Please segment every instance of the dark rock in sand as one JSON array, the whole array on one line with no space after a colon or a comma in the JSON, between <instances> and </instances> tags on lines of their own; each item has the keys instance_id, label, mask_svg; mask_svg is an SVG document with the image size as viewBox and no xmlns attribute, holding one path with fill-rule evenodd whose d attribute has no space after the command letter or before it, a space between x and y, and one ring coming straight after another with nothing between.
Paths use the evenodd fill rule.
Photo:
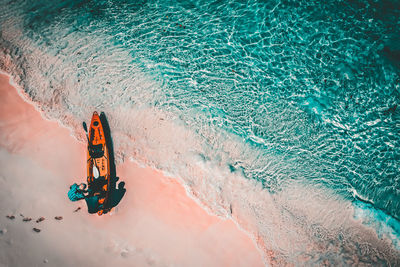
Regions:
<instances>
[{"instance_id":1,"label":"dark rock in sand","mask_svg":"<svg viewBox=\"0 0 400 267\"><path fill-rule=\"evenodd\" d=\"M15 220L15 216L13 215L7 215L6 217L9 219L13 220L14 218Z\"/></svg>"},{"instance_id":2,"label":"dark rock in sand","mask_svg":"<svg viewBox=\"0 0 400 267\"><path fill-rule=\"evenodd\" d=\"M33 231L37 232L37 233L41 231L41 230L37 228L33 228Z\"/></svg>"},{"instance_id":3,"label":"dark rock in sand","mask_svg":"<svg viewBox=\"0 0 400 267\"><path fill-rule=\"evenodd\" d=\"M38 223L45 220L45 218L43 217L41 217L37 219L36 222L37 223Z\"/></svg>"},{"instance_id":4,"label":"dark rock in sand","mask_svg":"<svg viewBox=\"0 0 400 267\"><path fill-rule=\"evenodd\" d=\"M23 218L24 223L25 222L28 222L32 220L32 218L31 218L25 217L27 218Z\"/></svg>"},{"instance_id":5,"label":"dark rock in sand","mask_svg":"<svg viewBox=\"0 0 400 267\"><path fill-rule=\"evenodd\" d=\"M62 220L64 218L61 216L60 216L53 217L57 220Z\"/></svg>"}]
</instances>

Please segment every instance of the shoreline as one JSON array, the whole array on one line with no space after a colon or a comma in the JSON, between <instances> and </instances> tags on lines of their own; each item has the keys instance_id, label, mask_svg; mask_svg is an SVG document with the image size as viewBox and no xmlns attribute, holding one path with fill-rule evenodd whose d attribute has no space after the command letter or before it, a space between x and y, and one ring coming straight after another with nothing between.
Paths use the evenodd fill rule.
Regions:
<instances>
[{"instance_id":1,"label":"shoreline","mask_svg":"<svg viewBox=\"0 0 400 267\"><path fill-rule=\"evenodd\" d=\"M356 211L352 204L332 197L322 189L312 194L300 185L287 188L282 194L275 195L273 200L269 194L262 194L262 188L246 180L234 182L230 191L249 196L249 192L255 192L257 199L251 198L241 206L234 206L232 215L214 215L206 200L203 204L196 196L196 191L183 183L185 177L175 176L144 164L129 156L121 163L117 164L117 176L126 183L127 194L112 215L107 217L87 216L85 203L79 217L81 224L94 227L95 231L110 233L120 241L116 241L105 234L100 246L108 252L121 253L112 259L119 262L118 256L124 258L118 266L127 264L126 258L142 257L144 266L164 262L180 265L197 265L188 259L198 258L194 262L200 265L228 265L243 266L251 264L256 266L269 265L276 266L285 265L295 262L309 262L314 255L341 251L331 262L353 263L364 261L376 262L381 259L389 263L398 262L398 250L393 250L390 232L385 231L384 236L379 235L377 222L371 220L370 216L364 217L365 210ZM62 121L48 119L42 114L40 104L24 99L21 87L11 85L6 81L15 98L24 104L16 103L15 107L31 109L30 113L35 114L37 123L52 126L47 128L49 132L55 131L52 137L61 135L69 139L60 143L78 145L75 154L71 154L70 145L66 149L70 158L75 158L78 153L83 158L76 162L71 170L83 169L75 175L64 175L63 185L59 186L57 194L53 195L53 199L62 196L63 201L58 204L65 206L67 202L72 205L66 197L66 189L71 184L82 180L82 174L86 173L84 164L86 147L75 127L64 127ZM311 229L300 225L284 216L274 203L291 208L296 213L306 217L308 222L320 224L332 237L341 235L344 241L335 239L327 240L326 245L333 243L334 247L325 247L324 241L312 235ZM42 165L42 169L52 169L53 173L66 168L55 155L52 164ZM18 142L5 143L11 150L9 157L25 151ZM368 243L376 251L371 257L357 250L360 244ZM259 208L260 215L256 220L247 214L254 204ZM2 115L8 113L3 111L0 116L0 136L5 133ZM173 240L179 247L173 248L164 240ZM39 137L49 135L40 127ZM3 145L0 141L0 157L4 157ZM4 141L17 140L9 136L0 140ZM328 214L337 214L328 220L324 220ZM280 227L288 227L291 231L281 231ZM295 256L300 252L306 252L307 256ZM315 209L308 210L310 203L314 203ZM126 147L129 143L125 141L119 149ZM39 138L39 144L49 144ZM85 230L93 235L93 228ZM36 131L28 128L28 134ZM0 219L0 231L4 220ZM32 145L31 151L39 148ZM0 183L4 178L0 172ZM304 239L298 239L294 232ZM217 246L210 250L210 244ZM18 210L13 210L13 214L18 214ZM287 254L279 254L282 249ZM139 247L133 246L131 240L135 240L134 244ZM353 257L345 259L346 254ZM346 247L343 242L352 246ZM264 222L269 228L263 227ZM43 158L38 160L43 164ZM3 102L8 102L2 97Z\"/></svg>"},{"instance_id":2,"label":"shoreline","mask_svg":"<svg viewBox=\"0 0 400 267\"><path fill-rule=\"evenodd\" d=\"M79 215L82 222L94 224L99 229L103 229L115 235L141 243L142 251L150 249L164 261L180 265L191 263L190 259L197 259L200 254L203 262L198 264L205 264L218 265L225 264L261 266L265 264L261 251L256 245L254 239L230 218L222 218L212 214L196 199L187 192L187 188L181 184L181 179L169 177L160 171L149 167L142 168L137 163L127 161L117 165L117 174L126 184L127 193L111 216L86 216L86 206ZM11 96L12 92L8 91L8 97L2 100L7 102L12 99L14 111L1 117L4 138L0 145L8 151L13 156L27 155L33 151L45 154L50 153L54 148L45 146L49 141L49 135L58 140L57 145L63 146L64 158L60 164L59 158L44 159L39 156L31 160L38 162L41 167L54 173L63 170L63 180L57 182L64 185L76 182L76 177L85 176L84 158L85 154L85 145L71 135L71 130L64 126L58 121L49 120L43 116L39 109L21 90L13 81L11 76L4 72L0 72L0 79L1 83L7 82L7 86L14 88L15 96ZM22 124L8 131L4 131L8 126L2 122L15 120L16 115L23 115L35 125L34 129ZM60 203L64 209L70 209L78 204L65 203L67 187L55 190L60 194L64 194ZM182 248L171 249L169 244L154 244L177 238L174 243ZM69 165L71 156L73 160L73 167L64 172L65 164ZM214 255L218 249L222 251L223 257ZM32 141L21 146L20 140ZM210 249L209 243L221 245ZM132 221L134 227L123 223L127 221ZM123 231L128 229L135 228L128 234ZM184 255L183 251L190 252L192 256ZM228 250L223 244L230 244ZM149 225L153 226L149 233ZM37 131L32 135L32 129ZM22 102L18 103L17 96ZM14 133L20 134L15 138ZM23 127L27 128L20 133ZM78 205L85 206L84 202ZM2 217L0 222L3 226Z\"/></svg>"}]
</instances>

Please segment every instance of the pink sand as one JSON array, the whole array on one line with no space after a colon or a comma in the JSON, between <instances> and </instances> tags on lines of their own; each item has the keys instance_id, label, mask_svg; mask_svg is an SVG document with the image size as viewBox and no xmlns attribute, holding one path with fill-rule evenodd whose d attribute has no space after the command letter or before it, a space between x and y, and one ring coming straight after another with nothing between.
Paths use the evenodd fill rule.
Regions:
<instances>
[{"instance_id":1,"label":"pink sand","mask_svg":"<svg viewBox=\"0 0 400 267\"><path fill-rule=\"evenodd\" d=\"M85 166L85 144L79 142L71 136L69 130L56 122L45 120L29 101L24 101L15 88L10 85L8 76L0 74L0 186L7 189L0 192L0 229L6 229L0 236L0 265L13 266L88 266L113 264L117 266L173 265L182 266L263 266L263 261L259 251L253 241L230 220L225 220L209 214L187 195L183 187L176 179L167 177L160 172L150 168L142 168L130 161L117 166L117 174L126 184L127 193L117 208L110 214L102 216L88 214L84 201L71 203L67 197L68 186L74 182L84 182L86 173ZM22 221L20 213L35 219L44 215L47 219L40 223ZM16 220L9 220L4 216L12 214L16 216ZM57 221L52 218L58 215L65 217L62 221ZM32 231L32 227L38 227L42 230L39 234ZM79 206L83 208L77 213L72 211Z\"/></svg>"}]
</instances>

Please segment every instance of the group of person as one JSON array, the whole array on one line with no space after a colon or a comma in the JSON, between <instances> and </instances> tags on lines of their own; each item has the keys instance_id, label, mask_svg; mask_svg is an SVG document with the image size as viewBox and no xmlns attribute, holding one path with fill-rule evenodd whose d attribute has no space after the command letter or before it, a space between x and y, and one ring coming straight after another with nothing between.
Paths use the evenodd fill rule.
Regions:
<instances>
[{"instance_id":1,"label":"group of person","mask_svg":"<svg viewBox=\"0 0 400 267\"><path fill-rule=\"evenodd\" d=\"M88 207L88 213L96 213L103 210L109 210L118 204L124 195L126 191L124 182L120 182L117 189L110 188L110 190L108 198L107 203L102 202L104 196L107 192L102 189L103 185L107 183L104 177L99 176L94 182L90 184L89 189L85 183L81 183L79 184L75 183L71 185L68 194L69 199L74 202L84 199ZM120 180L116 176L116 181Z\"/></svg>"},{"instance_id":2,"label":"group of person","mask_svg":"<svg viewBox=\"0 0 400 267\"><path fill-rule=\"evenodd\" d=\"M75 184L71 185L68 194L69 199L74 202L80 200L85 199L86 202L88 207L88 212L91 213L95 213L102 209L103 205L99 203L99 195L94 195L95 191L91 188L86 190L87 186L84 182L80 184L74 183Z\"/></svg>"}]
</instances>

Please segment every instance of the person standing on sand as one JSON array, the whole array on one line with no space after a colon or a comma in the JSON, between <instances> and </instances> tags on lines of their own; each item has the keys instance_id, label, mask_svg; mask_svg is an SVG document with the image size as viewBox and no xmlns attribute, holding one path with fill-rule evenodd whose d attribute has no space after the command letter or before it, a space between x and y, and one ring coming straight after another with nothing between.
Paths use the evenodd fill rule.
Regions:
<instances>
[{"instance_id":1,"label":"person standing on sand","mask_svg":"<svg viewBox=\"0 0 400 267\"><path fill-rule=\"evenodd\" d=\"M102 205L99 205L98 200L98 196L88 196L90 195L89 190L85 190L86 188L86 184L82 183L78 185L79 184L75 183L74 184L70 186L70 190L68 192L68 196L70 200L74 202L80 200L85 199L86 202L88 207L88 212L91 213L95 213L99 211L102 207Z\"/></svg>"},{"instance_id":2,"label":"person standing on sand","mask_svg":"<svg viewBox=\"0 0 400 267\"><path fill-rule=\"evenodd\" d=\"M70 191L69 189L68 195L69 199L74 202L82 199L85 199L86 197L85 193L89 192L86 190L86 184L82 183L79 185L76 183L74 183L74 184L70 186Z\"/></svg>"},{"instance_id":3,"label":"person standing on sand","mask_svg":"<svg viewBox=\"0 0 400 267\"><path fill-rule=\"evenodd\" d=\"M80 200L85 199L86 203L88 207L88 211L90 214L95 213L96 213L103 208L103 205L98 202L99 198L99 196L98 195L94 195L94 193L93 189L85 190L86 188L86 184L82 183L78 185L79 184L75 183L74 184L70 186L70 190L68 192L68 196L70 200L74 202Z\"/></svg>"},{"instance_id":4,"label":"person standing on sand","mask_svg":"<svg viewBox=\"0 0 400 267\"><path fill-rule=\"evenodd\" d=\"M86 184L84 183L79 184L75 183L70 186L70 190L68 192L68 196L70 200L74 202L80 200L85 199L88 209L88 213L93 214L91 213L96 213L104 208L103 203L99 203L100 194L101 192L101 188L105 183L105 179L98 179L92 184L90 189L86 190ZM116 206L120 202L124 195L126 191L125 187L125 182L120 182L118 185L118 189L112 189L109 198L109 203L110 209ZM119 180L119 177L116 177L116 181Z\"/></svg>"}]
</instances>

